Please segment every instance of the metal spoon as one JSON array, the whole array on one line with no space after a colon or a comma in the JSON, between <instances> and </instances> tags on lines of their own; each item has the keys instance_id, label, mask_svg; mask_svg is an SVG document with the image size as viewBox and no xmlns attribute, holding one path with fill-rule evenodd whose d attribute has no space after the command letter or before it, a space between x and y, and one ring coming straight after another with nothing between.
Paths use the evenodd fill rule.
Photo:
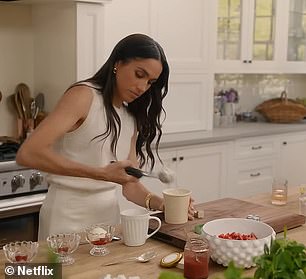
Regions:
<instances>
[{"instance_id":1,"label":"metal spoon","mask_svg":"<svg viewBox=\"0 0 306 279\"><path fill-rule=\"evenodd\" d=\"M164 183L169 183L173 182L174 178L174 176L173 172L168 169L164 168L160 171L156 173L154 172L150 172L142 171L142 170L131 167L129 167L125 168L127 174L131 175L137 178L140 178L144 176L154 178L160 179L159 180Z\"/></svg>"},{"instance_id":2,"label":"metal spoon","mask_svg":"<svg viewBox=\"0 0 306 279\"><path fill-rule=\"evenodd\" d=\"M136 257L132 257L125 259L114 262L106 263L107 264L102 264L102 266L107 266L114 265L120 263L131 261L135 261L143 263L147 262L152 259L156 257L157 255L158 254L154 251L148 251Z\"/></svg>"}]
</instances>

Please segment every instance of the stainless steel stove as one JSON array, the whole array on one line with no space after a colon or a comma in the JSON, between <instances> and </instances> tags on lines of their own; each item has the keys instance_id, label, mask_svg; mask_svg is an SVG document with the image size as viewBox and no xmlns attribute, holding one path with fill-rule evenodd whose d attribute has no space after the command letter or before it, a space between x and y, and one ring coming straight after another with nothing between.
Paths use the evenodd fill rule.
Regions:
<instances>
[{"instance_id":1,"label":"stainless steel stove","mask_svg":"<svg viewBox=\"0 0 306 279\"><path fill-rule=\"evenodd\" d=\"M26 168L18 165L15 161L16 154L19 147L19 145L12 143L6 144L0 142L0 248L7 243L18 240L28 240L37 241L38 236L39 216L40 208L45 198L48 187L44 173L37 170Z\"/></svg>"},{"instance_id":2,"label":"stainless steel stove","mask_svg":"<svg viewBox=\"0 0 306 279\"><path fill-rule=\"evenodd\" d=\"M18 165L15 161L7 161L5 162L0 162L0 199L19 196L25 195L29 195L37 193L46 192L48 188L44 173L40 171L32 169L27 169Z\"/></svg>"},{"instance_id":3,"label":"stainless steel stove","mask_svg":"<svg viewBox=\"0 0 306 279\"><path fill-rule=\"evenodd\" d=\"M48 186L45 177L45 173L37 170L27 168L20 166L15 162L15 158L18 147L18 145L15 149L15 146L11 144L10 145L6 144L7 145L2 144L0 147L0 199L3 199L21 196L30 195L38 193L47 192Z\"/></svg>"}]
</instances>

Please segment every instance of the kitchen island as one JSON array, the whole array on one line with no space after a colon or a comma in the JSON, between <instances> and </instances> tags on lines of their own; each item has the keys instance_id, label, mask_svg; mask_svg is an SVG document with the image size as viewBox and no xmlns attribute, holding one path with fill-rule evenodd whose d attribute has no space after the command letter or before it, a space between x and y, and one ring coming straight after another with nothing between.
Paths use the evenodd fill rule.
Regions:
<instances>
[{"instance_id":1,"label":"kitchen island","mask_svg":"<svg viewBox=\"0 0 306 279\"><path fill-rule=\"evenodd\" d=\"M89 244L81 244L77 251L73 255L75 262L73 265L63 267L63 278L84 279L104 278L108 273L114 277L123 274L128 278L130 276L138 276L143 279L157 279L161 271L167 270L183 274L183 270L176 268L167 269L159 266L160 259L170 253L181 250L177 248L153 239L148 239L145 245L138 247L127 247L120 241L114 241L108 246L110 250L110 254L104 257L94 257L89 254L90 247ZM158 253L157 257L146 263L128 262L110 266L103 266L103 264L139 255L148 250L153 250ZM289 201L287 205L280 207L292 212L298 213L298 188L289 188ZM288 238L294 239L306 245L306 224L288 231ZM245 199L245 200L264 205L270 205L270 194L266 193ZM225 268L210 261L210 273L209 278L213 279L218 277L221 278ZM41 242L38 255L33 262L40 263L47 263L47 246L45 242ZM4 271L5 257L2 250L0 252L0 278L5 278ZM255 269L249 269L246 274L252 274Z\"/></svg>"}]
</instances>

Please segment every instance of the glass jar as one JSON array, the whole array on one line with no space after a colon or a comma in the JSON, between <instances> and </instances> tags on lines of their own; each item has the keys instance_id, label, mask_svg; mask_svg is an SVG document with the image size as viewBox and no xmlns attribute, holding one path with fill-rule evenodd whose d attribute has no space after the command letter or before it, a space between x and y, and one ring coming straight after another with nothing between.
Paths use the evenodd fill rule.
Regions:
<instances>
[{"instance_id":1,"label":"glass jar","mask_svg":"<svg viewBox=\"0 0 306 279\"><path fill-rule=\"evenodd\" d=\"M197 236L188 236L186 242L184 250L184 277L190 279L203 279L208 278L209 270L208 263L209 265L209 246L208 241L204 238L199 235Z\"/></svg>"}]
</instances>

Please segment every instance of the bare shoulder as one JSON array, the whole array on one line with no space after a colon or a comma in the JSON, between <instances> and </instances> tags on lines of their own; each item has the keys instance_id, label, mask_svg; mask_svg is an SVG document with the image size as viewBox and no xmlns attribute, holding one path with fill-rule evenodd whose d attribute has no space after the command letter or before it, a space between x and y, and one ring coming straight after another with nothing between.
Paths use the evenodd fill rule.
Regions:
<instances>
[{"instance_id":1,"label":"bare shoulder","mask_svg":"<svg viewBox=\"0 0 306 279\"><path fill-rule=\"evenodd\" d=\"M73 112L78 112L79 116L82 116L87 115L93 99L93 93L91 88L85 85L80 85L69 88L65 93L64 93L59 102L56 109L59 110L65 110L66 112L70 110L75 111Z\"/></svg>"},{"instance_id":2,"label":"bare shoulder","mask_svg":"<svg viewBox=\"0 0 306 279\"><path fill-rule=\"evenodd\" d=\"M63 98L67 98L66 97L70 99L71 98L75 100L76 101L80 101L84 102L88 101L91 102L93 97L93 95L92 88L89 87L85 85L77 85L79 86L74 86L70 88L64 93Z\"/></svg>"}]
</instances>

